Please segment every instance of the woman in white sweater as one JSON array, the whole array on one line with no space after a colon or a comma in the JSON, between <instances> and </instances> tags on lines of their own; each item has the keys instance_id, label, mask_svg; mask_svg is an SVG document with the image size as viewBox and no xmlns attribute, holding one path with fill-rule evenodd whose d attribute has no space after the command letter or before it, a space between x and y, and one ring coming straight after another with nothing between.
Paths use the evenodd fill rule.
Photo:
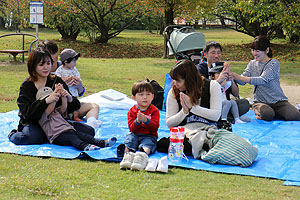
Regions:
<instances>
[{"instance_id":1,"label":"woman in white sweater","mask_svg":"<svg viewBox=\"0 0 300 200\"><path fill-rule=\"evenodd\" d=\"M199 158L202 150L203 144L207 142L210 137L209 133L210 133L209 129L216 129L216 121L220 118L222 105L221 96L221 86L215 81L206 79L202 76L201 76L193 62L188 60L184 60L177 63L170 71L170 75L173 80L171 89L168 94L166 109L166 122L168 127L181 126L185 126L185 134L192 146L192 151L194 158Z\"/></svg>"}]
</instances>

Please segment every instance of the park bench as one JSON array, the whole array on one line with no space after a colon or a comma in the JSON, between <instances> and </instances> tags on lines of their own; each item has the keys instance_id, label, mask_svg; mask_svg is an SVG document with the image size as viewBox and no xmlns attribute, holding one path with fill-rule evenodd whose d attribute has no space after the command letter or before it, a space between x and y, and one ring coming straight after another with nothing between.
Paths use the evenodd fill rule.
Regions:
<instances>
[{"instance_id":1,"label":"park bench","mask_svg":"<svg viewBox=\"0 0 300 200\"><path fill-rule=\"evenodd\" d=\"M22 53L22 60L24 63L24 53L31 52L32 45L36 42L38 41L38 37L35 35L24 33L11 33L13 34L9 34L1 35L0 38L1 38L9 36L13 36L20 35L22 36L22 49L6 49L0 50L0 53L8 53L12 55L15 62L16 60L16 56L21 53ZM30 36L35 38L30 44L29 50L25 50L25 36Z\"/></svg>"}]
</instances>

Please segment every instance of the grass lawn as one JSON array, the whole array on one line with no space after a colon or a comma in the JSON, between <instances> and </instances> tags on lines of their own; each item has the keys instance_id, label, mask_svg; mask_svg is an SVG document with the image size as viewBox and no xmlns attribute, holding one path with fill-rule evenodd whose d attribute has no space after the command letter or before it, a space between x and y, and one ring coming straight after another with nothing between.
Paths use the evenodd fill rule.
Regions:
<instances>
[{"instance_id":1,"label":"grass lawn","mask_svg":"<svg viewBox=\"0 0 300 200\"><path fill-rule=\"evenodd\" d=\"M88 158L71 160L33 157L10 154L0 154L0 175L1 199L299 199L300 193L300 187L283 186L281 180L227 174L170 167L168 174L141 172L125 171L119 170L119 163L113 162L96 161ZM105 89L112 88L129 95L133 82L147 78L156 80L163 86L165 75L175 63L175 59L167 60L155 57L150 58L119 59L89 58L80 58L76 64L81 74L86 90L85 96ZM17 108L16 101L20 84L27 75L26 65L9 65L1 64L0 69L1 78L0 83L0 112L6 112ZM299 84L300 70L295 62L282 62L281 76L292 77L291 82ZM246 67L247 61L242 62L231 62L232 71L240 73ZM49 31L41 34L41 37L58 38L57 33ZM122 37L130 39L135 33L140 37L139 32L132 31L126 31ZM247 87L241 87L241 95L245 97L251 93L251 89ZM214 32L207 31L212 35L207 37L214 39ZM10 59L3 55L0 60ZM115 44L121 41L116 38ZM243 40L248 40L246 36ZM152 41L155 43L156 37Z\"/></svg>"}]
</instances>

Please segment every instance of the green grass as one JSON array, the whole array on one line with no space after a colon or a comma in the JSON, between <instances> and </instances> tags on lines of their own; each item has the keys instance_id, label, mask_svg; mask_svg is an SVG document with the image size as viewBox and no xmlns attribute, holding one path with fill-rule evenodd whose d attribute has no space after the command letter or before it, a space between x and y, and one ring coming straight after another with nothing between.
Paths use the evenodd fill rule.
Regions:
<instances>
[{"instance_id":1,"label":"green grass","mask_svg":"<svg viewBox=\"0 0 300 200\"><path fill-rule=\"evenodd\" d=\"M119 169L119 163L111 162L95 161L91 159L82 159L68 160L52 158L47 159L43 158L5 154L0 154L0 175L1 199L176 199L273 199L297 199L300 194L300 188L282 186L283 181L263 178L218 173L178 168L170 168L168 174L151 173L143 172L123 171ZM129 95L133 82L147 78L156 80L163 86L165 75L174 64L174 60L167 60L154 58L134 59L95 59L79 58L77 65L87 90L85 96L105 89L112 88ZM17 97L20 84L27 74L25 65L11 65L9 66L0 66L1 80L0 97L2 102L0 112L6 112L17 108L15 101ZM240 73L246 66L247 62L232 62L231 66L233 71ZM295 72L292 63L287 63L287 69L281 70L288 73ZM244 93L249 94L250 89Z\"/></svg>"},{"instance_id":2,"label":"green grass","mask_svg":"<svg viewBox=\"0 0 300 200\"><path fill-rule=\"evenodd\" d=\"M77 41L61 40L58 33L49 29L39 28L39 40L51 39L55 40L59 47L59 53L65 48L72 48L81 53L82 57L93 58L139 58L152 57L160 58L163 54L163 35L152 34L145 30L126 30L116 37L112 39L106 44L91 44L82 32L78 37ZM253 58L249 46L253 38L247 35L228 29L199 29L205 35L206 41L217 40L223 47L223 60L236 61L248 61ZM272 46L274 53L274 57L281 61L290 62L294 62L300 65L300 44L295 44L285 43L281 40L274 40ZM0 49L21 49L21 37L6 37L0 39ZM12 60L12 57L2 53L0 56L0 61ZM26 41L25 49L29 49L29 45L32 40L32 37L25 37ZM35 29L29 29L21 31L35 35ZM13 33L10 31L0 30L0 34ZM20 54L17 58L21 60Z\"/></svg>"},{"instance_id":3,"label":"green grass","mask_svg":"<svg viewBox=\"0 0 300 200\"><path fill-rule=\"evenodd\" d=\"M23 156L11 154L0 154L0 177L1 199L248 199L299 199L300 193L300 187L282 186L283 181L279 180L210 172L205 171L170 167L168 174L126 171L119 170L119 162L106 162L89 159L76 159L72 160ZM167 60L153 57L149 58L121 59L80 58L77 63L86 91L85 96L108 88L113 88L130 96L130 88L135 81L147 78L157 80L163 87L165 75L175 63L174 59ZM1 78L0 83L0 112L6 112L17 109L16 100L21 83L27 75L26 64L13 65L1 64L0 69ZM300 70L295 62L281 62L281 77L290 79L291 83L299 84ZM158 38L146 38L143 31L126 31L116 38L116 43L129 39L134 42L140 42L142 37L147 41L158 42ZM241 73L247 64L247 60L243 62L230 62L232 71ZM48 30L40 33L41 37L53 39L59 38L56 32ZM240 87L243 98L251 94L251 86ZM213 31L205 30L208 39L217 40ZM230 34L227 33L223 42L230 41ZM0 61L7 59L3 59L0 55Z\"/></svg>"},{"instance_id":4,"label":"green grass","mask_svg":"<svg viewBox=\"0 0 300 200\"><path fill-rule=\"evenodd\" d=\"M1 154L0 157L2 164L0 168L1 182L1 199L297 199L300 193L299 187L291 187L282 186L281 181L270 179L218 173L177 168L170 168L168 174L127 171L119 170L119 163L111 162L96 161L88 159L82 159L68 160L51 158L47 159L40 158L5 154ZM18 161L13 164L12 161Z\"/></svg>"},{"instance_id":5,"label":"green grass","mask_svg":"<svg viewBox=\"0 0 300 200\"><path fill-rule=\"evenodd\" d=\"M148 78L157 80L162 85L164 85L165 74L169 72L171 67L175 62L175 60L166 60L158 58L130 59L94 59L80 58L77 62L76 66L80 72L83 82L86 87L85 96L105 89L112 88L128 95L131 95L131 88L133 83L138 80L142 80ZM0 66L1 79L0 80L1 87L0 92L0 112L6 112L12 110L17 109L16 100L21 83L27 76L27 67L25 63L21 65Z\"/></svg>"}]
</instances>

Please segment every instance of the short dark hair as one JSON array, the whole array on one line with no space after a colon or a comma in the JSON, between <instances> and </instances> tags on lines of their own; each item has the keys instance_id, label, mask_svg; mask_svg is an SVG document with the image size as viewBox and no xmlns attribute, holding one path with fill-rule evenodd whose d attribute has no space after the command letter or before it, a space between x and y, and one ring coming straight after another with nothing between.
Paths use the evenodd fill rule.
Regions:
<instances>
[{"instance_id":1,"label":"short dark hair","mask_svg":"<svg viewBox=\"0 0 300 200\"><path fill-rule=\"evenodd\" d=\"M260 36L256 36L253 41L251 45L251 49L255 50L266 51L267 48L269 48L269 52L267 54L268 57L272 58L273 55L272 50L270 46L270 42L268 38L266 36L258 35Z\"/></svg>"},{"instance_id":2,"label":"short dark hair","mask_svg":"<svg viewBox=\"0 0 300 200\"><path fill-rule=\"evenodd\" d=\"M132 89L132 95L134 96L138 93L145 91L150 92L153 94L154 94L154 92L153 88L151 84L145 80L141 81L138 81L133 84Z\"/></svg>"},{"instance_id":3,"label":"short dark hair","mask_svg":"<svg viewBox=\"0 0 300 200\"><path fill-rule=\"evenodd\" d=\"M50 40L46 39L46 40L40 42L38 46L39 47L41 47L47 50L52 55L57 53L58 51L58 47L56 43L52 40Z\"/></svg>"},{"instance_id":4,"label":"short dark hair","mask_svg":"<svg viewBox=\"0 0 300 200\"><path fill-rule=\"evenodd\" d=\"M27 63L27 65L29 76L29 80L33 81L37 81L38 77L36 73L36 68L39 63L42 62L42 64L43 64L49 60L50 60L51 64L53 64L53 61L49 52L43 48L39 47L38 47L32 51L31 52L29 55ZM51 74L50 72L49 76Z\"/></svg>"},{"instance_id":5,"label":"short dark hair","mask_svg":"<svg viewBox=\"0 0 300 200\"><path fill-rule=\"evenodd\" d=\"M218 42L214 41L210 41L208 42L207 42L205 46L203 51L205 52L203 53L208 53L208 52L211 47L218 48L222 51L222 47L221 46Z\"/></svg>"}]
</instances>

